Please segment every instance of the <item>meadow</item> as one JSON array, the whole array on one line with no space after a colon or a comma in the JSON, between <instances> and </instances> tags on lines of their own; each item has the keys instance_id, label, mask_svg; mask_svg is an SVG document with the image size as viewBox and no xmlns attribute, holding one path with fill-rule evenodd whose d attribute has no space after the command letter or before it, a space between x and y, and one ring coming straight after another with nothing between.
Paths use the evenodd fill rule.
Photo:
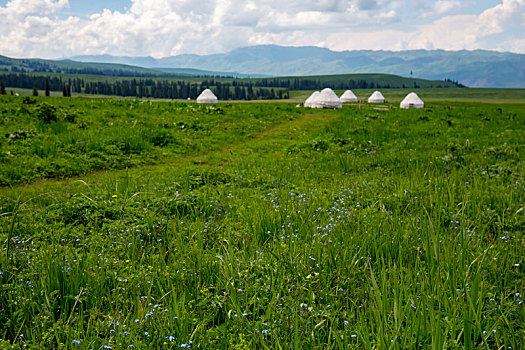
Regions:
<instances>
[{"instance_id":1,"label":"meadow","mask_svg":"<svg viewBox=\"0 0 525 350\"><path fill-rule=\"evenodd\" d=\"M314 110L294 107L297 102L225 103L207 107L181 101L161 102L116 99L0 97L0 180L0 243L0 348L123 349L165 349L192 348L215 349L360 349L449 348L522 349L525 345L525 208L525 104L517 91L499 90L483 104L472 91L463 100L428 90L426 110L404 110L349 104L341 110Z\"/></svg>"}]
</instances>

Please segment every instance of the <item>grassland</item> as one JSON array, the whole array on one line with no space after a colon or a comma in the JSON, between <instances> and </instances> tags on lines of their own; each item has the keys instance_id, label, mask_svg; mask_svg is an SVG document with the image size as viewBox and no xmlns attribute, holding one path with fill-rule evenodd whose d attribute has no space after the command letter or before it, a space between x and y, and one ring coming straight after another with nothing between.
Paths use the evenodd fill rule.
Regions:
<instances>
[{"instance_id":1,"label":"grassland","mask_svg":"<svg viewBox=\"0 0 525 350\"><path fill-rule=\"evenodd\" d=\"M512 97L509 103L462 102L438 95L432 102L433 108L422 110L377 109L364 105L346 105L339 111L296 109L294 103L233 103L207 107L188 103L90 99L36 99L31 105L10 96L1 98L2 133L12 133L20 127L39 133L23 140L2 140L2 171L18 166L8 153L29 157L23 168L30 168L37 157L70 167L71 145L83 144L86 150L93 148L109 159L106 171L62 179L52 179L0 189L0 240L4 245L0 261L0 335L3 347L89 349L156 348L235 348L239 349L310 348L325 349L478 348L519 349L525 346L525 312L522 295L525 289L525 193L524 189L525 105ZM34 153L47 137L55 140L56 153ZM55 108L56 121L42 122L43 103ZM154 134L172 135L174 142L156 144L151 141ZM127 153L117 153L118 141L127 141ZM503 101L516 92L504 92L493 101ZM50 175L39 171L29 181ZM93 154L77 162L90 164Z\"/></svg>"},{"instance_id":2,"label":"grassland","mask_svg":"<svg viewBox=\"0 0 525 350\"><path fill-rule=\"evenodd\" d=\"M503 89L481 88L452 88L438 89L422 88L420 89L379 89L383 94L389 103L397 104L410 92L414 91L430 106L436 102L464 102L490 104L512 103L519 104L525 103L525 89ZM290 91L290 101L302 102L314 91ZM356 89L352 90L361 101L370 96L376 89ZM345 90L336 90L335 92L340 96Z\"/></svg>"}]
</instances>

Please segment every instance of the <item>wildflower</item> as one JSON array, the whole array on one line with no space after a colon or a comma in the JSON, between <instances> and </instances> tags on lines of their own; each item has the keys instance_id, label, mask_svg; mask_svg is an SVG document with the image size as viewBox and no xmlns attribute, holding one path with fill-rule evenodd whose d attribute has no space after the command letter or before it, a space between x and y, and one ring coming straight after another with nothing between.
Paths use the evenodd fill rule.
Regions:
<instances>
[{"instance_id":1,"label":"wildflower","mask_svg":"<svg viewBox=\"0 0 525 350\"><path fill-rule=\"evenodd\" d=\"M81 341L79 340L74 339L73 341L72 339L72 343L75 344L81 344Z\"/></svg>"},{"instance_id":2,"label":"wildflower","mask_svg":"<svg viewBox=\"0 0 525 350\"><path fill-rule=\"evenodd\" d=\"M111 197L113 198L117 198L117 195L116 194Z\"/></svg>"},{"instance_id":3,"label":"wildflower","mask_svg":"<svg viewBox=\"0 0 525 350\"><path fill-rule=\"evenodd\" d=\"M264 334L267 335L268 334L268 330L265 329L261 331L263 335Z\"/></svg>"}]
</instances>

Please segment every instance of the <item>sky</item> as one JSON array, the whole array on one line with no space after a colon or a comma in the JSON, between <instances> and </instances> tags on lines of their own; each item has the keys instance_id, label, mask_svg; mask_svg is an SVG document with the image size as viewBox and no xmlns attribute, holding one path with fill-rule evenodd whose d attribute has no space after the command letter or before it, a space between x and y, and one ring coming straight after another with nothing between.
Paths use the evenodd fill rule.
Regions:
<instances>
[{"instance_id":1,"label":"sky","mask_svg":"<svg viewBox=\"0 0 525 350\"><path fill-rule=\"evenodd\" d=\"M428 49L467 50L481 49L525 53L525 0L339 0L105 0L0 0L0 55L15 57L65 58L80 55L107 54L119 56L152 56L157 58L183 54L209 54L226 52L239 47L270 44L289 46L316 46L338 51L363 49L386 50Z\"/></svg>"}]
</instances>

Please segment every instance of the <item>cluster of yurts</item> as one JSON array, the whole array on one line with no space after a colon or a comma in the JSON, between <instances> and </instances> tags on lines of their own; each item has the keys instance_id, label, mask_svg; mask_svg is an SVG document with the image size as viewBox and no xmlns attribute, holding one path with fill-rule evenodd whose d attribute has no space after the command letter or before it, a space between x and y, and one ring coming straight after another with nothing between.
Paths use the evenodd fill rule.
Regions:
<instances>
[{"instance_id":1,"label":"cluster of yurts","mask_svg":"<svg viewBox=\"0 0 525 350\"><path fill-rule=\"evenodd\" d=\"M350 90L345 91L339 98L331 88L325 88L321 92L315 91L304 103L305 107L315 108L338 109L342 108L342 102L358 102L358 99L354 93ZM424 102L420 99L416 93L412 92L407 95L400 105L401 108L424 108ZM199 96L196 101L199 103L217 103L218 99L217 98L210 89L205 89ZM385 99L381 92L376 91L367 99L368 103L384 103Z\"/></svg>"},{"instance_id":2,"label":"cluster of yurts","mask_svg":"<svg viewBox=\"0 0 525 350\"><path fill-rule=\"evenodd\" d=\"M322 92L316 91L304 102L304 107L317 108L339 109L342 108L342 102L358 102L358 97L350 90L346 90L339 98L331 88L327 88L320 91ZM410 92L401 103L400 107L405 109L412 108L424 108L424 103L415 92ZM385 103L385 98L380 91L376 91L367 99L368 103Z\"/></svg>"}]
</instances>

